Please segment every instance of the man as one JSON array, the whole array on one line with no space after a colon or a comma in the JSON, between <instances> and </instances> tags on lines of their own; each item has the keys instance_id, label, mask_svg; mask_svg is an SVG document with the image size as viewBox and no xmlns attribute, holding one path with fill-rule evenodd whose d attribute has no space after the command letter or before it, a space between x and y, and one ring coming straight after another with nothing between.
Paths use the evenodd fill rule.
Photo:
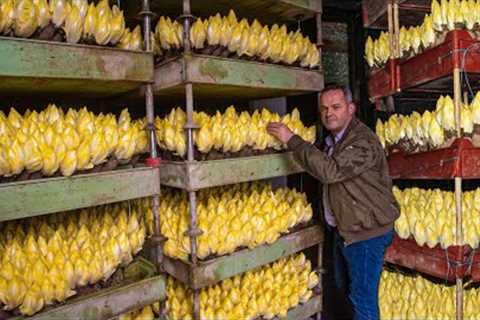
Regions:
<instances>
[{"instance_id":1,"label":"man","mask_svg":"<svg viewBox=\"0 0 480 320\"><path fill-rule=\"evenodd\" d=\"M345 258L349 276L349 298L352 303L355 319L360 320L379 320L378 295L378 288L383 262L385 249L389 246L392 240L394 220L399 217L399 207L392 193L392 183L388 173L388 166L383 149L376 135L355 117L355 108L349 89L341 86L331 86L322 91L320 98L320 115L323 125L331 133L326 139L327 148L323 151L306 142L281 123L270 123L267 129L269 133L288 145L293 150L296 161L309 173L323 184L323 200L325 220L341 240L341 252Z\"/></svg>"}]
</instances>

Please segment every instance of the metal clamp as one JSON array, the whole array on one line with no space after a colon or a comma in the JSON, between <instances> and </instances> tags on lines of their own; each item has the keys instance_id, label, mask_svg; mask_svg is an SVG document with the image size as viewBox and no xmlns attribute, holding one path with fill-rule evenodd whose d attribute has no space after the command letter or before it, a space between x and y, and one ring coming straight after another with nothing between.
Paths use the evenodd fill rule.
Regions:
<instances>
[{"instance_id":1,"label":"metal clamp","mask_svg":"<svg viewBox=\"0 0 480 320\"><path fill-rule=\"evenodd\" d=\"M147 16L154 17L158 16L157 14L151 11L147 10L143 10L139 12L138 15L139 16L144 17L142 16Z\"/></svg>"},{"instance_id":2,"label":"metal clamp","mask_svg":"<svg viewBox=\"0 0 480 320\"><path fill-rule=\"evenodd\" d=\"M190 229L186 231L185 231L184 235L191 237L196 237L201 236L204 232L199 228L193 228L195 229Z\"/></svg>"},{"instance_id":3,"label":"metal clamp","mask_svg":"<svg viewBox=\"0 0 480 320\"><path fill-rule=\"evenodd\" d=\"M156 127L154 123L147 123L145 127L147 130L151 131L155 131L156 129Z\"/></svg>"},{"instance_id":4,"label":"metal clamp","mask_svg":"<svg viewBox=\"0 0 480 320\"><path fill-rule=\"evenodd\" d=\"M200 127L199 125L192 123L188 123L188 122L184 125L184 129L186 130L191 129L199 129Z\"/></svg>"},{"instance_id":5,"label":"metal clamp","mask_svg":"<svg viewBox=\"0 0 480 320\"><path fill-rule=\"evenodd\" d=\"M178 16L177 20L188 20L192 21L198 18L190 14L183 14L179 16Z\"/></svg>"},{"instance_id":6,"label":"metal clamp","mask_svg":"<svg viewBox=\"0 0 480 320\"><path fill-rule=\"evenodd\" d=\"M151 243L155 245L160 245L164 243L167 239L167 238L162 235L156 236L157 235L153 235L150 239Z\"/></svg>"}]
</instances>

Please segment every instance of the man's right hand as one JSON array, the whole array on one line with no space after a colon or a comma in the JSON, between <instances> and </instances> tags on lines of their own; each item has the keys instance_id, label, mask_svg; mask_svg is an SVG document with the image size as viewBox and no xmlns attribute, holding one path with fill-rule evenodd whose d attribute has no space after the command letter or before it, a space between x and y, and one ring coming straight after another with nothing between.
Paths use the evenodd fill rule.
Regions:
<instances>
[{"instance_id":1,"label":"man's right hand","mask_svg":"<svg viewBox=\"0 0 480 320\"><path fill-rule=\"evenodd\" d=\"M294 133L284 124L280 122L270 122L267 127L267 132L285 144L293 137Z\"/></svg>"}]
</instances>

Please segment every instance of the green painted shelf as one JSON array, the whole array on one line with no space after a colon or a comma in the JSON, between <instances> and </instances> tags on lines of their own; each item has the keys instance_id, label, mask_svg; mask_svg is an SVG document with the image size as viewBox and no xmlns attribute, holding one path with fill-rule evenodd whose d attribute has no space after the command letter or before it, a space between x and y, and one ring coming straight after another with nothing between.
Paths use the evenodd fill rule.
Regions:
<instances>
[{"instance_id":1,"label":"green painted shelf","mask_svg":"<svg viewBox=\"0 0 480 320\"><path fill-rule=\"evenodd\" d=\"M157 301L161 301L166 298L166 294L165 279L163 275L157 275L155 266L145 259L137 257L133 262L121 270L123 281L128 282L87 294L75 296L69 299L63 304L56 306L51 306L31 317L18 317L10 318L10 320L22 320L26 319L45 320L59 319L91 320L97 320L110 319L123 313L138 309L151 304Z\"/></svg>"},{"instance_id":2,"label":"green painted shelf","mask_svg":"<svg viewBox=\"0 0 480 320\"><path fill-rule=\"evenodd\" d=\"M124 50L98 46L76 45L66 43L4 37L0 37L0 93L11 94L31 93L44 94L76 94L76 97L108 97L128 92L137 89L143 84L153 80L153 54L144 52Z\"/></svg>"},{"instance_id":3,"label":"green painted shelf","mask_svg":"<svg viewBox=\"0 0 480 320\"><path fill-rule=\"evenodd\" d=\"M322 11L322 0L243 0L239 1L225 0L206 1L202 0L191 0L191 6L192 14L196 16L207 17L218 12L223 15L227 15L230 9L234 9L238 18L247 18L251 20L255 18L265 24L284 23L289 23L304 20L312 17L318 12ZM151 6L153 11L160 15L175 17L179 16L182 12L182 1L174 0L151 0ZM134 0L126 0L126 13L132 13L139 12L139 4Z\"/></svg>"},{"instance_id":4,"label":"green painted shelf","mask_svg":"<svg viewBox=\"0 0 480 320\"><path fill-rule=\"evenodd\" d=\"M151 196L160 193L159 170L151 168L138 168L134 169L124 169L98 173L76 175L69 177L50 178L0 184L0 221L17 219L93 206Z\"/></svg>"},{"instance_id":5,"label":"green painted shelf","mask_svg":"<svg viewBox=\"0 0 480 320\"><path fill-rule=\"evenodd\" d=\"M309 299L305 304L300 304L296 307L292 309L288 312L286 317L280 318L278 319L287 320L301 320L310 319L310 317L322 311L322 295L316 295Z\"/></svg>"},{"instance_id":6,"label":"green painted shelf","mask_svg":"<svg viewBox=\"0 0 480 320\"><path fill-rule=\"evenodd\" d=\"M113 288L106 289L86 296L75 298L63 305L27 318L21 317L15 318L14 320L26 319L41 320L65 319L88 320L106 320L124 313L144 307L158 301L165 299L166 295L164 276L155 276L131 284Z\"/></svg>"},{"instance_id":7,"label":"green painted shelf","mask_svg":"<svg viewBox=\"0 0 480 320\"><path fill-rule=\"evenodd\" d=\"M321 91L324 86L323 72L314 69L310 70L301 68L236 59L230 59L221 57L194 54L190 55L182 55L159 64L155 69L155 82L153 86L154 94L160 97L180 98L185 96L185 83L190 81L193 85L194 97L200 99L220 99L224 98L251 99L306 94Z\"/></svg>"},{"instance_id":8,"label":"green painted shelf","mask_svg":"<svg viewBox=\"0 0 480 320\"><path fill-rule=\"evenodd\" d=\"M211 187L264 179L288 175L303 172L303 169L295 162L292 152L281 153L248 157L203 161L186 162L176 161L162 161L160 168L160 180L162 185L190 190L197 190Z\"/></svg>"},{"instance_id":9,"label":"green painted shelf","mask_svg":"<svg viewBox=\"0 0 480 320\"><path fill-rule=\"evenodd\" d=\"M320 243L323 241L323 233L322 228L318 225L313 225L279 238L277 241L270 245L262 245L252 249L243 249L228 255L200 262L195 266L188 262L183 261L165 256L163 265L165 272L194 289L202 288L219 282L220 281L270 263L275 261L283 257L296 253Z\"/></svg>"},{"instance_id":10,"label":"green painted shelf","mask_svg":"<svg viewBox=\"0 0 480 320\"><path fill-rule=\"evenodd\" d=\"M322 295L315 295L306 302L307 303L300 304L296 307L289 310L286 317L280 318L276 318L274 319L287 320L303 320L310 319L314 315L322 310ZM169 319L163 315L155 319L158 320L165 320Z\"/></svg>"}]
</instances>

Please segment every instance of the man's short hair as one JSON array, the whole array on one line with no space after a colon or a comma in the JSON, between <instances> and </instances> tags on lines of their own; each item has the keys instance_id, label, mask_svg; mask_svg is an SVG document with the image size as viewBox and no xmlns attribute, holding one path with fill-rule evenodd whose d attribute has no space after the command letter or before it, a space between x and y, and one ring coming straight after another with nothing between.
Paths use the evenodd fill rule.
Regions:
<instances>
[{"instance_id":1,"label":"man's short hair","mask_svg":"<svg viewBox=\"0 0 480 320\"><path fill-rule=\"evenodd\" d=\"M327 86L321 91L320 96L330 91L339 90L343 92L345 99L348 104L353 103L352 93L351 90L348 85L332 84Z\"/></svg>"}]
</instances>

